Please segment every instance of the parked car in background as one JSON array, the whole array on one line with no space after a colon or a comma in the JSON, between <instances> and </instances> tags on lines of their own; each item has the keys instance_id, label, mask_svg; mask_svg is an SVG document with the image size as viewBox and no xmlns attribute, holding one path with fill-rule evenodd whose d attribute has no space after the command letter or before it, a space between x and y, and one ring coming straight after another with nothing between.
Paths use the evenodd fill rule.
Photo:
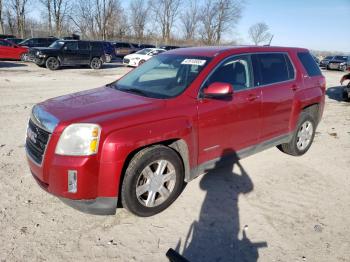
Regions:
<instances>
[{"instance_id":1,"label":"parked car in background","mask_svg":"<svg viewBox=\"0 0 350 262\"><path fill-rule=\"evenodd\" d=\"M156 46L151 44L140 44L137 46L141 49L148 48L156 48Z\"/></svg>"},{"instance_id":2,"label":"parked car in background","mask_svg":"<svg viewBox=\"0 0 350 262\"><path fill-rule=\"evenodd\" d=\"M5 40L11 41L13 43L18 45L18 44L24 40L25 39L17 38L6 38Z\"/></svg>"},{"instance_id":3,"label":"parked car in background","mask_svg":"<svg viewBox=\"0 0 350 262\"><path fill-rule=\"evenodd\" d=\"M336 70L346 71L350 66L350 56L334 56L332 60L330 60L327 66L327 69Z\"/></svg>"},{"instance_id":4,"label":"parked car in background","mask_svg":"<svg viewBox=\"0 0 350 262\"><path fill-rule=\"evenodd\" d=\"M325 58L320 61L319 66L322 67L326 68L329 62L329 61L333 59L333 56L326 56Z\"/></svg>"},{"instance_id":5,"label":"parked car in background","mask_svg":"<svg viewBox=\"0 0 350 262\"><path fill-rule=\"evenodd\" d=\"M27 56L28 50L28 48L19 46L10 41L2 39L0 39L0 59L20 60L24 61L26 56Z\"/></svg>"},{"instance_id":6,"label":"parked car in background","mask_svg":"<svg viewBox=\"0 0 350 262\"><path fill-rule=\"evenodd\" d=\"M141 50L140 50L135 53L125 56L123 60L123 64L127 66L137 67L138 66L142 64L154 56L164 52L166 52L166 50L157 48L146 48Z\"/></svg>"},{"instance_id":7,"label":"parked car in background","mask_svg":"<svg viewBox=\"0 0 350 262\"><path fill-rule=\"evenodd\" d=\"M30 47L47 47L49 46L58 39L54 37L48 37L46 38L32 38L26 39L18 44L18 45L23 46Z\"/></svg>"},{"instance_id":8,"label":"parked car in background","mask_svg":"<svg viewBox=\"0 0 350 262\"><path fill-rule=\"evenodd\" d=\"M100 69L105 61L105 54L104 49L103 42L88 41L66 40L56 40L50 47L46 48L31 48L30 53L33 58L33 60L38 66L45 67L51 70L56 70L63 66L72 66L89 65L93 69Z\"/></svg>"},{"instance_id":9,"label":"parked car in background","mask_svg":"<svg viewBox=\"0 0 350 262\"><path fill-rule=\"evenodd\" d=\"M139 50L138 46L134 46L133 44L125 42L112 42L113 46L114 46L115 54L118 57L124 58L123 57L132 53L134 53Z\"/></svg>"},{"instance_id":10,"label":"parked car in background","mask_svg":"<svg viewBox=\"0 0 350 262\"><path fill-rule=\"evenodd\" d=\"M316 56L312 55L312 57L315 61L318 66L320 62L320 61Z\"/></svg>"},{"instance_id":11,"label":"parked car in background","mask_svg":"<svg viewBox=\"0 0 350 262\"><path fill-rule=\"evenodd\" d=\"M102 41L105 53L106 61L108 63L110 63L115 55L115 51L113 46L112 43L111 43L107 41Z\"/></svg>"},{"instance_id":12,"label":"parked car in background","mask_svg":"<svg viewBox=\"0 0 350 262\"><path fill-rule=\"evenodd\" d=\"M295 156L300 156L306 153L312 145L317 126L323 114L325 99L325 79L308 50L300 48L266 47L201 47L176 49L153 57L150 61L130 72L118 80L103 87L47 100L34 106L29 120L25 148L31 173L42 189L56 196L69 205L84 212L103 215L115 214L119 198L124 208L139 216L152 216L162 211L172 204L183 190L184 185L218 164L230 159L234 161L277 145L282 152Z\"/></svg>"},{"instance_id":13,"label":"parked car in background","mask_svg":"<svg viewBox=\"0 0 350 262\"><path fill-rule=\"evenodd\" d=\"M15 36L13 35L4 34L0 34L0 39L13 38L15 38Z\"/></svg>"},{"instance_id":14,"label":"parked car in background","mask_svg":"<svg viewBox=\"0 0 350 262\"><path fill-rule=\"evenodd\" d=\"M160 49L171 50L176 49L181 47L178 46L164 45L159 47Z\"/></svg>"}]
</instances>

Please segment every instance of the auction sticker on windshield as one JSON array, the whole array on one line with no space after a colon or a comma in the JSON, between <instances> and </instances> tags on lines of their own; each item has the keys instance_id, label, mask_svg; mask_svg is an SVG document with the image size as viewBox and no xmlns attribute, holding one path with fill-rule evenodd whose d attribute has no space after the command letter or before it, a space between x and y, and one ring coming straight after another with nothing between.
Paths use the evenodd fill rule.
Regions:
<instances>
[{"instance_id":1,"label":"auction sticker on windshield","mask_svg":"<svg viewBox=\"0 0 350 262\"><path fill-rule=\"evenodd\" d=\"M188 65L192 65L203 66L206 62L206 60L194 59L186 59L180 64Z\"/></svg>"}]
</instances>

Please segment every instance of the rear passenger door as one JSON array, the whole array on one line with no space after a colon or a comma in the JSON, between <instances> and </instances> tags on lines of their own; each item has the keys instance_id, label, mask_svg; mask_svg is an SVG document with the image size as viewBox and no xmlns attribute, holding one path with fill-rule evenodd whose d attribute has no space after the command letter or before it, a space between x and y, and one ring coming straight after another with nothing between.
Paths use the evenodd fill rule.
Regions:
<instances>
[{"instance_id":1,"label":"rear passenger door","mask_svg":"<svg viewBox=\"0 0 350 262\"><path fill-rule=\"evenodd\" d=\"M254 71L255 87L261 89L262 95L262 125L260 141L264 141L287 134L289 131L289 122L292 110L292 105L294 97L294 94L299 88L297 81L295 81L295 71L288 54L286 53L261 53L252 55L252 60Z\"/></svg>"},{"instance_id":2,"label":"rear passenger door","mask_svg":"<svg viewBox=\"0 0 350 262\"><path fill-rule=\"evenodd\" d=\"M79 59L78 46L78 42L74 41L70 42L67 42L64 47L63 50L63 60L65 65L70 65L79 64Z\"/></svg>"},{"instance_id":3,"label":"rear passenger door","mask_svg":"<svg viewBox=\"0 0 350 262\"><path fill-rule=\"evenodd\" d=\"M79 55L78 63L81 64L89 64L91 59L90 54L91 53L90 48L90 43L85 41L79 41L78 46L78 57Z\"/></svg>"}]
</instances>

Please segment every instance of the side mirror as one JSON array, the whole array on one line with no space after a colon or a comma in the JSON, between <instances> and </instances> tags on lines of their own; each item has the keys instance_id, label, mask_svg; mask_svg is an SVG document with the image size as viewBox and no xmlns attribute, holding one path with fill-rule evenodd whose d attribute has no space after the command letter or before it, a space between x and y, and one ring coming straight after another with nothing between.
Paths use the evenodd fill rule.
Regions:
<instances>
[{"instance_id":1,"label":"side mirror","mask_svg":"<svg viewBox=\"0 0 350 262\"><path fill-rule=\"evenodd\" d=\"M205 98L227 98L232 96L233 92L233 87L232 85L228 83L219 82L215 82L211 84L208 87L203 90L203 94Z\"/></svg>"}]
</instances>

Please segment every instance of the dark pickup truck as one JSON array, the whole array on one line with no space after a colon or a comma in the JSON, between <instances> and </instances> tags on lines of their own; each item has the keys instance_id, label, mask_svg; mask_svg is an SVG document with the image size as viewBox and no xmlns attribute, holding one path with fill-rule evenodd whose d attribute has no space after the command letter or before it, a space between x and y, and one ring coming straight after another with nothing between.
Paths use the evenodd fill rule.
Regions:
<instances>
[{"instance_id":1,"label":"dark pickup truck","mask_svg":"<svg viewBox=\"0 0 350 262\"><path fill-rule=\"evenodd\" d=\"M105 54L104 50L103 43L99 42L89 41L65 40L58 40L47 48L32 48L30 52L30 56L31 60L41 67L45 67L51 70L56 70L63 66L68 66L89 65L93 69L100 69L105 61Z\"/></svg>"}]
</instances>

